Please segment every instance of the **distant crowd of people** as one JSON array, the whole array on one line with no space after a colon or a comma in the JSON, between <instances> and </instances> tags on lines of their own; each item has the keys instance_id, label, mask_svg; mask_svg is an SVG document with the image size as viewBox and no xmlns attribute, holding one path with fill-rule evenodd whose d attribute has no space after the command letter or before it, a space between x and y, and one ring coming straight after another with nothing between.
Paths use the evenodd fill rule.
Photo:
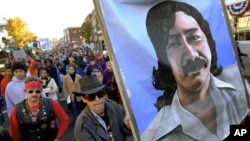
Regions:
<instances>
[{"instance_id":1,"label":"distant crowd of people","mask_svg":"<svg viewBox=\"0 0 250 141\"><path fill-rule=\"evenodd\" d=\"M94 140L114 140L125 141L127 136L132 135L129 123L130 117L125 112L114 74L112 66L106 51L101 51L96 49L91 50L87 47L80 47L75 49L61 48L54 50L42 52L38 52L34 54L28 53L26 59L14 58L12 55L6 63L5 67L1 68L0 83L1 81L0 110L0 122L3 127L5 120L1 109L6 105L8 115L10 123L9 131L10 135L9 138L15 141L33 141L37 140L60 141L67 130L70 123L70 118L60 104L60 102L67 101L68 107L72 114L73 120L72 122L75 126L74 134L77 141Z\"/></svg>"}]
</instances>

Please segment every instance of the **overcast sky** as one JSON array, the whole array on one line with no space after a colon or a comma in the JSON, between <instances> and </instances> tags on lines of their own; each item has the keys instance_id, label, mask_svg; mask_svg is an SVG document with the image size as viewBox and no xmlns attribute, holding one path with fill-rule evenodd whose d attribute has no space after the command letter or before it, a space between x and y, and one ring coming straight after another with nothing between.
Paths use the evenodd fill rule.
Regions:
<instances>
[{"instance_id":1,"label":"overcast sky","mask_svg":"<svg viewBox=\"0 0 250 141\"><path fill-rule=\"evenodd\" d=\"M91 0L0 0L0 18L4 17L9 18L19 17L28 24L28 29L39 37L44 38L48 37L50 38L54 37L59 38L63 36L63 30L68 27L80 27L83 22L88 14L91 13L94 8L93 1Z\"/></svg>"}]
</instances>

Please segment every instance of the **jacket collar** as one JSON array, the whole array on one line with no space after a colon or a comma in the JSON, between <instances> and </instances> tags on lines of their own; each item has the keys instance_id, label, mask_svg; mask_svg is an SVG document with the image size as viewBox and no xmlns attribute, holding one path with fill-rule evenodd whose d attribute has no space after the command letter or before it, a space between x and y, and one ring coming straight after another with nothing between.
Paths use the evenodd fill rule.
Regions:
<instances>
[{"instance_id":1,"label":"jacket collar","mask_svg":"<svg viewBox=\"0 0 250 141\"><path fill-rule=\"evenodd\" d=\"M86 108L84 110L87 116L90 117L91 121L92 120L95 125L95 127L93 127L96 132L97 135L105 139L105 140L109 140L108 134L101 124L98 120L96 116L98 116L98 115L91 111L89 107L87 105ZM113 125L114 127L114 123L112 119L113 115L112 109L111 111L110 108L111 108L109 104L105 101L104 105L105 103L106 116L110 119L111 117L111 120L109 120L111 128ZM100 127L102 128L99 128Z\"/></svg>"}]
</instances>

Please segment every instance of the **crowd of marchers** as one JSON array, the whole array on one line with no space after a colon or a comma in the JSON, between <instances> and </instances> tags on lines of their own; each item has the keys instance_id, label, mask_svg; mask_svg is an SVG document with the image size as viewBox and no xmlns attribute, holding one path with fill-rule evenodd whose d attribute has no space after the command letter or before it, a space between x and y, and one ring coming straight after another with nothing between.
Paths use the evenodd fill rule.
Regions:
<instances>
[{"instance_id":1,"label":"crowd of marchers","mask_svg":"<svg viewBox=\"0 0 250 141\"><path fill-rule=\"evenodd\" d=\"M67 107L71 112L73 119L75 140L80 141L95 140L112 141L114 140L125 141L127 136L131 136L130 121L129 115L125 112L112 67L107 51L103 51L96 49L91 50L89 47L82 47L71 49L62 47L56 50L42 51L34 53L27 52L27 58L18 58L10 54L9 60L5 63L4 68L1 68L0 115L0 121L1 125L0 132L0 140L27 141L34 141L38 140L45 141L61 141L68 128L70 121L69 116L60 103L66 101L68 106ZM9 128L3 126L5 121L2 110L6 106L10 123Z\"/></svg>"}]
</instances>

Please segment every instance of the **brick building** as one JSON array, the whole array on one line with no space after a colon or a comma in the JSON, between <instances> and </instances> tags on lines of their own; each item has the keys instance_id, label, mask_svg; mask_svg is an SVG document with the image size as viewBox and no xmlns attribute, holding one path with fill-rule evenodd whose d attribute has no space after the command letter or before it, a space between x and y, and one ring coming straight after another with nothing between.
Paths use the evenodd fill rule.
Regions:
<instances>
[{"instance_id":1,"label":"brick building","mask_svg":"<svg viewBox=\"0 0 250 141\"><path fill-rule=\"evenodd\" d=\"M64 37L64 42L70 47L77 46L81 46L83 45L81 33L81 27L69 27L63 30L65 31L63 32L64 36L63 39Z\"/></svg>"}]
</instances>

